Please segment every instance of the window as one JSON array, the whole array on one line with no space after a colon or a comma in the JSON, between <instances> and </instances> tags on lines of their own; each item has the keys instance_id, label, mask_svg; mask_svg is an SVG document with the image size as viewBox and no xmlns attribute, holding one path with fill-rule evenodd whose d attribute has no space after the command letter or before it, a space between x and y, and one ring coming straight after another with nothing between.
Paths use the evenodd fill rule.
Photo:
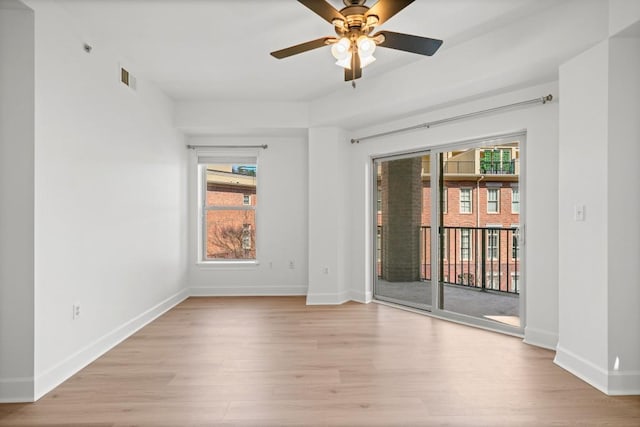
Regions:
<instances>
[{"instance_id":1,"label":"window","mask_svg":"<svg viewBox=\"0 0 640 427\"><path fill-rule=\"evenodd\" d=\"M519 291L519 272L512 272L511 275L511 282L510 291L516 293L520 292Z\"/></svg>"},{"instance_id":2,"label":"window","mask_svg":"<svg viewBox=\"0 0 640 427\"><path fill-rule=\"evenodd\" d=\"M231 157L223 158L199 156L198 160L201 186L200 199L201 236L202 250L201 261L256 260L256 217L257 199L256 195L257 169L257 159L253 157Z\"/></svg>"},{"instance_id":3,"label":"window","mask_svg":"<svg viewBox=\"0 0 640 427\"><path fill-rule=\"evenodd\" d=\"M378 187L377 194L377 211L380 212L381 212L382 208L382 190L379 188Z\"/></svg>"},{"instance_id":4,"label":"window","mask_svg":"<svg viewBox=\"0 0 640 427\"><path fill-rule=\"evenodd\" d=\"M511 209L512 213L520 213L520 205L519 188L517 187L512 187L512 196Z\"/></svg>"},{"instance_id":5,"label":"window","mask_svg":"<svg viewBox=\"0 0 640 427\"><path fill-rule=\"evenodd\" d=\"M499 188L487 188L487 213L499 213Z\"/></svg>"},{"instance_id":6,"label":"window","mask_svg":"<svg viewBox=\"0 0 640 427\"><path fill-rule=\"evenodd\" d=\"M499 249L499 234L500 230L494 229L487 229L487 259L494 260L498 259Z\"/></svg>"},{"instance_id":7,"label":"window","mask_svg":"<svg viewBox=\"0 0 640 427\"><path fill-rule=\"evenodd\" d=\"M460 253L461 259L466 261L471 259L471 246L470 229L466 228L462 228L461 231Z\"/></svg>"},{"instance_id":8,"label":"window","mask_svg":"<svg viewBox=\"0 0 640 427\"><path fill-rule=\"evenodd\" d=\"M480 152L480 172L483 174L511 174L515 173L514 167L514 163L511 158L511 149L501 149L496 148L488 150L484 150Z\"/></svg>"},{"instance_id":9,"label":"window","mask_svg":"<svg viewBox=\"0 0 640 427\"><path fill-rule=\"evenodd\" d=\"M470 188L460 188L460 213L472 213L472 193Z\"/></svg>"},{"instance_id":10,"label":"window","mask_svg":"<svg viewBox=\"0 0 640 427\"><path fill-rule=\"evenodd\" d=\"M442 213L447 213L448 207L448 189L447 187L443 187L442 194Z\"/></svg>"},{"instance_id":11,"label":"window","mask_svg":"<svg viewBox=\"0 0 640 427\"><path fill-rule=\"evenodd\" d=\"M500 290L500 273L498 272L489 272L488 274L487 272L487 277L486 288L496 290Z\"/></svg>"},{"instance_id":12,"label":"window","mask_svg":"<svg viewBox=\"0 0 640 427\"><path fill-rule=\"evenodd\" d=\"M512 259L519 259L519 230L520 229L516 228L512 231L512 251L511 255Z\"/></svg>"}]
</instances>

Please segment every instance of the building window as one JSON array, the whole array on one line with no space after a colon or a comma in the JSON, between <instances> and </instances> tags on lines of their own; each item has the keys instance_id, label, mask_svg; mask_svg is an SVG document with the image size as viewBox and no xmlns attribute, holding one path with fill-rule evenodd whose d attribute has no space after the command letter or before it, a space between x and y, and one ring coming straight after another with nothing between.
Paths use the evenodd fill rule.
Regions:
<instances>
[{"instance_id":1,"label":"building window","mask_svg":"<svg viewBox=\"0 0 640 427\"><path fill-rule=\"evenodd\" d=\"M487 213L499 213L499 188L487 188Z\"/></svg>"},{"instance_id":2,"label":"building window","mask_svg":"<svg viewBox=\"0 0 640 427\"><path fill-rule=\"evenodd\" d=\"M514 174L515 172L514 163L511 158L511 149L499 149L495 148L490 150L482 150L480 153L480 172L483 174Z\"/></svg>"},{"instance_id":3,"label":"building window","mask_svg":"<svg viewBox=\"0 0 640 427\"><path fill-rule=\"evenodd\" d=\"M200 207L202 254L201 261L240 260L256 260L256 217L257 199L256 195L257 169L257 158L230 158L218 159L211 157L199 158L199 166L201 189L200 194L201 200Z\"/></svg>"},{"instance_id":4,"label":"building window","mask_svg":"<svg viewBox=\"0 0 640 427\"><path fill-rule=\"evenodd\" d=\"M448 189L447 187L443 187L442 194L442 213L447 213L448 209Z\"/></svg>"},{"instance_id":5,"label":"building window","mask_svg":"<svg viewBox=\"0 0 640 427\"><path fill-rule=\"evenodd\" d=\"M462 228L461 231L460 252L461 260L467 261L471 259L471 230L467 228Z\"/></svg>"},{"instance_id":6,"label":"building window","mask_svg":"<svg viewBox=\"0 0 640 427\"><path fill-rule=\"evenodd\" d=\"M472 190L469 188L460 188L460 213L472 213Z\"/></svg>"},{"instance_id":7,"label":"building window","mask_svg":"<svg viewBox=\"0 0 640 427\"><path fill-rule=\"evenodd\" d=\"M377 193L377 211L380 212L381 212L382 208L382 190L378 188Z\"/></svg>"},{"instance_id":8,"label":"building window","mask_svg":"<svg viewBox=\"0 0 640 427\"><path fill-rule=\"evenodd\" d=\"M512 272L511 275L511 282L510 291L514 293L518 293L519 291L519 272Z\"/></svg>"},{"instance_id":9,"label":"building window","mask_svg":"<svg viewBox=\"0 0 640 427\"><path fill-rule=\"evenodd\" d=\"M519 259L519 229L517 228L512 231L512 251L511 255L512 259Z\"/></svg>"},{"instance_id":10,"label":"building window","mask_svg":"<svg viewBox=\"0 0 640 427\"><path fill-rule=\"evenodd\" d=\"M492 260L497 260L499 252L499 230L495 229L487 229L487 259Z\"/></svg>"},{"instance_id":11,"label":"building window","mask_svg":"<svg viewBox=\"0 0 640 427\"><path fill-rule=\"evenodd\" d=\"M511 209L512 213L520 214L520 205L519 188L517 187L513 187L512 190L512 196Z\"/></svg>"},{"instance_id":12,"label":"building window","mask_svg":"<svg viewBox=\"0 0 640 427\"><path fill-rule=\"evenodd\" d=\"M498 272L488 272L487 275L486 288L494 290L500 290L500 273Z\"/></svg>"}]
</instances>

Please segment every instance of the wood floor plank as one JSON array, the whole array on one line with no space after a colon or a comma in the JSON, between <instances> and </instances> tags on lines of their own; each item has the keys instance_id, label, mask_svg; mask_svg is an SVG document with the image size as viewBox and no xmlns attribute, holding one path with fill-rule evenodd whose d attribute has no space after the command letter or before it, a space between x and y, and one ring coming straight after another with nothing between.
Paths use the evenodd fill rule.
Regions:
<instances>
[{"instance_id":1,"label":"wood floor plank","mask_svg":"<svg viewBox=\"0 0 640 427\"><path fill-rule=\"evenodd\" d=\"M270 297L248 298L190 298L113 349L34 404L0 405L0 426L174 426L357 425L380 426L400 425L501 426L587 425L640 426L640 396L608 397L552 363L554 352L523 344L520 339L451 323L382 305L349 303L339 306L306 306L304 297Z\"/></svg>"}]
</instances>

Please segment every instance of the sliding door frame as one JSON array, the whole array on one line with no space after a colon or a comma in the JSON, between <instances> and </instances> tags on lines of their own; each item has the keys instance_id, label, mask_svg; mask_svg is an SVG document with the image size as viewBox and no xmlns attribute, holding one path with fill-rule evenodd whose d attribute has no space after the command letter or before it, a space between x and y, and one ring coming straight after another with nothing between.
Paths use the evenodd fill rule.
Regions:
<instances>
[{"instance_id":1,"label":"sliding door frame","mask_svg":"<svg viewBox=\"0 0 640 427\"><path fill-rule=\"evenodd\" d=\"M526 306L527 280L526 267L527 263L526 208L527 193L526 188L526 145L527 133L525 129L511 132L502 133L445 143L423 148L403 151L370 157L372 166L371 181L372 196L371 211L371 228L372 282L371 287L374 301L380 301L407 306L406 302L391 301L376 295L377 271L377 165L379 161L394 160L430 154L431 194L431 261L431 278L432 294L431 307L413 306L408 307L419 309L421 313L485 329L522 337L526 326ZM440 265L440 238L439 234L440 220L440 156L443 152L495 145L506 140L518 139L520 155L520 172L518 182L520 200L519 233L520 276L518 280L519 292L519 307L520 327L515 327L488 320L446 310L441 308L442 292Z\"/></svg>"},{"instance_id":2,"label":"sliding door frame","mask_svg":"<svg viewBox=\"0 0 640 427\"><path fill-rule=\"evenodd\" d=\"M371 208L371 221L372 225L371 229L372 243L372 266L373 270L372 279L372 295L374 300L395 304L416 309L427 312L431 311L432 306L410 301L405 301L383 296L377 295L376 289L378 281L377 262L377 217L378 213L377 206L377 192L378 188L377 179L377 170L378 163L385 161L391 161L424 156L432 154L430 149L426 148L424 149L401 152L387 155L371 156L372 171L371 176L371 186L373 194Z\"/></svg>"}]
</instances>

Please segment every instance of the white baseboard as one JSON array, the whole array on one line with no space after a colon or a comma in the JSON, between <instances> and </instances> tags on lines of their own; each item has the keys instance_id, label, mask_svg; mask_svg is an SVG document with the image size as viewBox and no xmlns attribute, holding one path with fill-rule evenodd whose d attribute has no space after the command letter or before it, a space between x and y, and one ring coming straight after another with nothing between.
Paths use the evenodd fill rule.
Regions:
<instances>
[{"instance_id":1,"label":"white baseboard","mask_svg":"<svg viewBox=\"0 0 640 427\"><path fill-rule=\"evenodd\" d=\"M603 369L558 345L557 351L554 363L606 394L609 395L640 395L640 371L627 371L623 370L617 371Z\"/></svg>"},{"instance_id":2,"label":"white baseboard","mask_svg":"<svg viewBox=\"0 0 640 427\"><path fill-rule=\"evenodd\" d=\"M535 346L544 348L555 351L558 343L558 334L538 329L527 327L525 327L524 334L524 338L523 342L527 344Z\"/></svg>"},{"instance_id":3,"label":"white baseboard","mask_svg":"<svg viewBox=\"0 0 640 427\"><path fill-rule=\"evenodd\" d=\"M370 291L366 291L353 290L353 289L349 291L349 293L350 299L354 301L367 304L370 303L373 299L372 292Z\"/></svg>"},{"instance_id":4,"label":"white baseboard","mask_svg":"<svg viewBox=\"0 0 640 427\"><path fill-rule=\"evenodd\" d=\"M35 400L37 400L105 353L146 325L190 296L185 288L179 292L113 330L64 360L60 363L37 376L35 383Z\"/></svg>"},{"instance_id":5,"label":"white baseboard","mask_svg":"<svg viewBox=\"0 0 640 427\"><path fill-rule=\"evenodd\" d=\"M34 396L34 377L19 377L17 378L4 378L0 379L0 403L10 403L31 402L35 401Z\"/></svg>"},{"instance_id":6,"label":"white baseboard","mask_svg":"<svg viewBox=\"0 0 640 427\"><path fill-rule=\"evenodd\" d=\"M640 395L640 371L626 371L622 370L620 371L610 371L609 374L608 395L616 396L627 395Z\"/></svg>"},{"instance_id":7,"label":"white baseboard","mask_svg":"<svg viewBox=\"0 0 640 427\"><path fill-rule=\"evenodd\" d=\"M193 297L200 297L233 296L302 296L307 295L307 286L285 287L276 287L252 286L250 287L191 287L189 290L189 295Z\"/></svg>"},{"instance_id":8,"label":"white baseboard","mask_svg":"<svg viewBox=\"0 0 640 427\"><path fill-rule=\"evenodd\" d=\"M607 371L599 367L593 363L565 349L559 344L556 350L556 356L554 359L554 363L606 394L608 393L608 378Z\"/></svg>"},{"instance_id":9,"label":"white baseboard","mask_svg":"<svg viewBox=\"0 0 640 427\"><path fill-rule=\"evenodd\" d=\"M350 291L344 291L339 293L307 294L307 305L339 305L344 303L350 300Z\"/></svg>"}]
</instances>

